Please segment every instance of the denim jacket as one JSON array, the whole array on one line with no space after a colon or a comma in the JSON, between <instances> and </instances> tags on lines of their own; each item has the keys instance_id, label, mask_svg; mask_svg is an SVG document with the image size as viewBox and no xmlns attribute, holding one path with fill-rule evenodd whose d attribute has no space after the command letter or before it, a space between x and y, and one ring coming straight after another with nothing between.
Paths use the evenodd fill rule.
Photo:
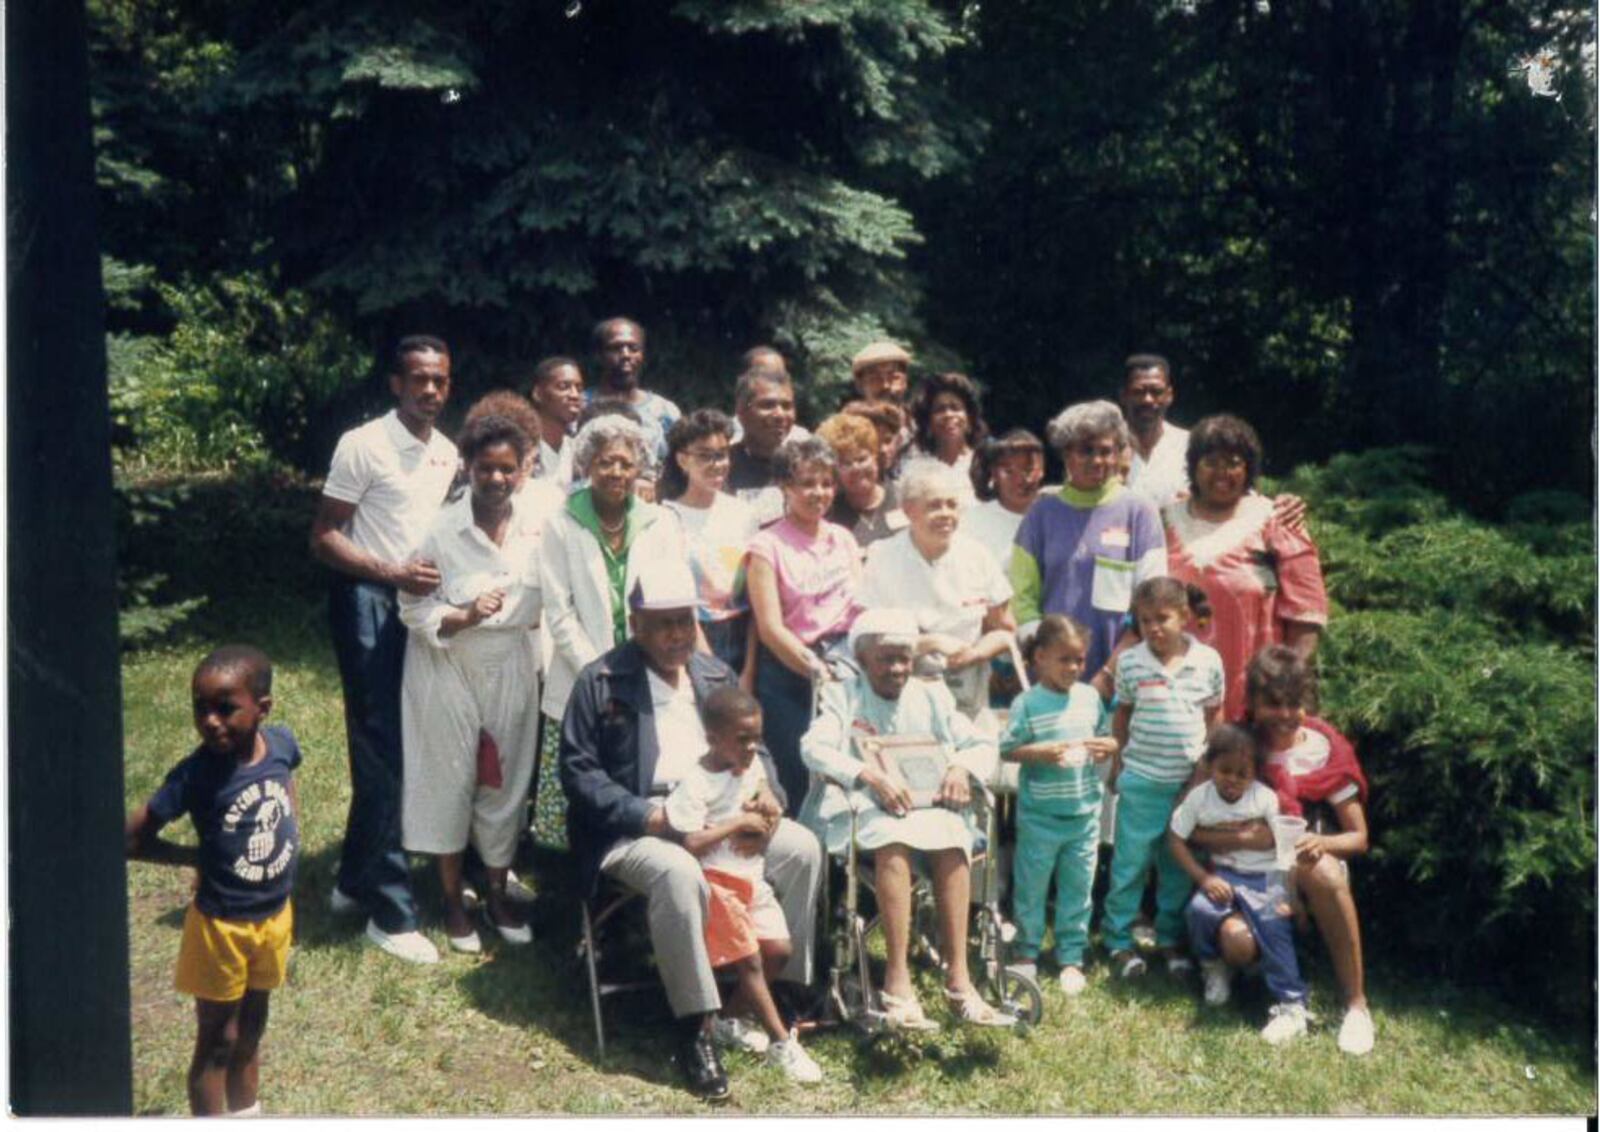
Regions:
<instances>
[{"instance_id":1,"label":"denim jacket","mask_svg":"<svg viewBox=\"0 0 1600 1132\"><path fill-rule=\"evenodd\" d=\"M660 753L644 654L636 643L629 640L588 664L578 676L562 721L558 776L568 800L568 834L586 896L597 890L600 861L618 840L641 837L653 803L649 795ZM727 665L711 656L695 651L685 666L697 704L719 687L736 684L737 677ZM781 805L786 800L770 755L763 746L760 753L771 789Z\"/></svg>"}]
</instances>

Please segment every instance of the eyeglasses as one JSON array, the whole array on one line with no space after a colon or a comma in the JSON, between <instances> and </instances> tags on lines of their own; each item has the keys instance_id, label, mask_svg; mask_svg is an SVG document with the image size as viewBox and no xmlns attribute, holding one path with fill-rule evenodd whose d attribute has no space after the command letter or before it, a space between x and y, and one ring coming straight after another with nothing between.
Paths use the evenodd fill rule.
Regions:
<instances>
[{"instance_id":1,"label":"eyeglasses","mask_svg":"<svg viewBox=\"0 0 1600 1132\"><path fill-rule=\"evenodd\" d=\"M686 453L701 463L712 465L729 463L731 459L731 453L726 449L715 450L693 449L688 449Z\"/></svg>"},{"instance_id":2,"label":"eyeglasses","mask_svg":"<svg viewBox=\"0 0 1600 1132\"><path fill-rule=\"evenodd\" d=\"M1115 444L1097 445L1082 444L1075 447L1074 451L1080 457L1086 459L1113 460L1118 456L1118 448Z\"/></svg>"},{"instance_id":3,"label":"eyeglasses","mask_svg":"<svg viewBox=\"0 0 1600 1132\"><path fill-rule=\"evenodd\" d=\"M1196 463L1214 471L1239 471L1248 468L1248 460L1236 454L1223 452L1213 452L1201 457Z\"/></svg>"}]
</instances>

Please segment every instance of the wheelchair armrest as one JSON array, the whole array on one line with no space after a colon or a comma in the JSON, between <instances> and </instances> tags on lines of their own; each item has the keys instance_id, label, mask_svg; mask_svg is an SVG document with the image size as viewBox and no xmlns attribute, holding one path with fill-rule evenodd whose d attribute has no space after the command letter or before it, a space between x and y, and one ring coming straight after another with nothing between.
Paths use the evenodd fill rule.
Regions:
<instances>
[{"instance_id":1,"label":"wheelchair armrest","mask_svg":"<svg viewBox=\"0 0 1600 1132\"><path fill-rule=\"evenodd\" d=\"M981 801L984 811L990 813L994 812L997 802L995 795L987 783L980 775L968 768L963 767L973 787L974 802Z\"/></svg>"}]
</instances>

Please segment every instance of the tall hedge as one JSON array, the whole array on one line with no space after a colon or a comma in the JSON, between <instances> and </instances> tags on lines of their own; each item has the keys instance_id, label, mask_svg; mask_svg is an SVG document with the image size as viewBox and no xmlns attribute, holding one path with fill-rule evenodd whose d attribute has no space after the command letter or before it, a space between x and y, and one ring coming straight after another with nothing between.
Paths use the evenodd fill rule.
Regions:
<instances>
[{"instance_id":1,"label":"tall hedge","mask_svg":"<svg viewBox=\"0 0 1600 1132\"><path fill-rule=\"evenodd\" d=\"M1596 940L1594 543L1587 502L1549 492L1515 500L1497 527L1466 518L1430 487L1430 456L1418 449L1389 449L1337 457L1326 466L1301 468L1285 485L1308 498L1334 609L1320 662L1323 713L1353 738L1370 778L1373 850L1355 879L1369 950L1463 984L1494 984L1554 1015L1593 1021Z\"/></svg>"}]
</instances>

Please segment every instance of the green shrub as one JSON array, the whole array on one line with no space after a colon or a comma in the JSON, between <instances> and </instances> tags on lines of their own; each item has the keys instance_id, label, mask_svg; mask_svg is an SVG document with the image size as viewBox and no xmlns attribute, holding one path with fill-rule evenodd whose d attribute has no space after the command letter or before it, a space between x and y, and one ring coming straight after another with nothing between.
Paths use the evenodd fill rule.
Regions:
<instances>
[{"instance_id":1,"label":"green shrub","mask_svg":"<svg viewBox=\"0 0 1600 1132\"><path fill-rule=\"evenodd\" d=\"M1415 450L1389 450L1340 457L1323 467L1299 469L1283 486L1307 497L1335 610L1320 656L1323 714L1353 738L1371 781L1372 852L1357 872L1365 934L1374 949L1460 981L1505 983L1525 1001L1557 1013L1592 1017L1595 945L1595 778L1594 551L1590 511L1583 501L1556 492L1515 500L1499 526L1468 518L1427 486L1426 455Z\"/></svg>"},{"instance_id":2,"label":"green shrub","mask_svg":"<svg viewBox=\"0 0 1600 1132\"><path fill-rule=\"evenodd\" d=\"M169 333L160 336L117 333L107 336L111 409L117 430L119 467L135 475L261 471L276 463L305 466L310 424L338 391L360 381L370 367L369 357L332 317L320 311L303 291L280 290L261 272L215 278L208 286L150 285L173 324Z\"/></svg>"},{"instance_id":3,"label":"green shrub","mask_svg":"<svg viewBox=\"0 0 1600 1132\"><path fill-rule=\"evenodd\" d=\"M185 623L208 600L204 594L165 603L159 599L169 577L139 564L132 550L141 540L164 524L178 521L178 506L187 495L182 487L163 492L120 483L115 490L116 526L118 545L119 638L124 650L151 645Z\"/></svg>"},{"instance_id":4,"label":"green shrub","mask_svg":"<svg viewBox=\"0 0 1600 1132\"><path fill-rule=\"evenodd\" d=\"M318 501L316 489L297 475L279 470L179 480L148 481L119 487L119 568L124 581L124 644L142 644L181 625L200 633L221 626L236 632L240 609L270 610L275 617L290 611L309 618L322 616L325 572L308 554L308 532Z\"/></svg>"}]
</instances>

